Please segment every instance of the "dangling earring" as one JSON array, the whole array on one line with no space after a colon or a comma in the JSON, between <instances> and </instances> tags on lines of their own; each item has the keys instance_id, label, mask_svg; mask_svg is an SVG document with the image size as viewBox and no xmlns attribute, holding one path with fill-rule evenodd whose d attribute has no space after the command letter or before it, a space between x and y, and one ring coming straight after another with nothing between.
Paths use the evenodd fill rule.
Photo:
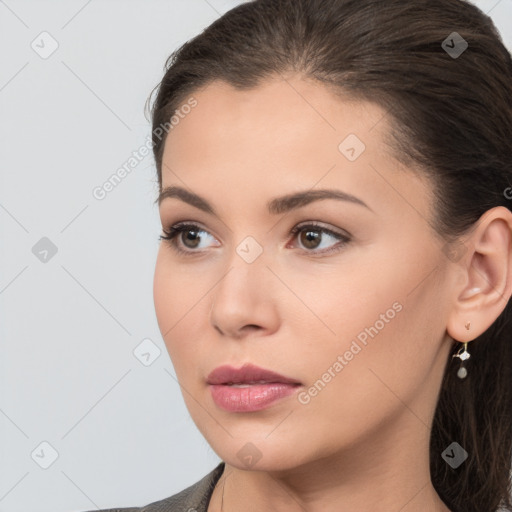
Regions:
<instances>
[{"instance_id":1,"label":"dangling earring","mask_svg":"<svg viewBox=\"0 0 512 512\"><path fill-rule=\"evenodd\" d=\"M466 378L467 374L467 370L464 366L464 362L471 357L467 349L468 342L463 342L463 347L460 348L457 353L452 355L452 359L454 357L460 358L461 362L460 366L457 372L457 376L461 379ZM465 327L468 331L470 328L470 322L465 323Z\"/></svg>"}]
</instances>

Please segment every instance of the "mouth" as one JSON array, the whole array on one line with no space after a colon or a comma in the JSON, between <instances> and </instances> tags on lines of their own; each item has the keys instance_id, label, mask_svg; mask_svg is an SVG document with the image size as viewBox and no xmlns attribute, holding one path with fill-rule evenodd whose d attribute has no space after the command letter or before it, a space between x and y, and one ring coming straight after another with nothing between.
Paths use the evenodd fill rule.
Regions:
<instances>
[{"instance_id":1,"label":"mouth","mask_svg":"<svg viewBox=\"0 0 512 512\"><path fill-rule=\"evenodd\" d=\"M238 369L228 366L220 366L210 373L207 380L213 400L217 406L230 412L255 412L266 408L275 402L291 395L302 385L299 381L279 374L275 372L257 367L251 364L247 364Z\"/></svg>"},{"instance_id":2,"label":"mouth","mask_svg":"<svg viewBox=\"0 0 512 512\"><path fill-rule=\"evenodd\" d=\"M229 382L231 383L224 383L220 385L225 385L236 388L245 388L250 387L254 385L261 384L279 384L279 382L261 381L250 381L252 382L242 383L235 383Z\"/></svg>"},{"instance_id":3,"label":"mouth","mask_svg":"<svg viewBox=\"0 0 512 512\"><path fill-rule=\"evenodd\" d=\"M216 368L208 375L207 382L212 385L251 386L257 384L273 384L278 383L282 384L301 385L301 382L295 379L281 375L273 371L258 367L249 363L237 369L228 365L224 365Z\"/></svg>"}]
</instances>

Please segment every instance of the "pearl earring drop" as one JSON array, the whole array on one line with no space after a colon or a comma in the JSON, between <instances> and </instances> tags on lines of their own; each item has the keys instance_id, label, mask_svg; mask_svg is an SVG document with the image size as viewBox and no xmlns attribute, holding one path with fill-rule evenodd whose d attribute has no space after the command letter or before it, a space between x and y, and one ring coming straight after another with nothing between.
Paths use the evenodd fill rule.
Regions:
<instances>
[{"instance_id":1,"label":"pearl earring drop","mask_svg":"<svg viewBox=\"0 0 512 512\"><path fill-rule=\"evenodd\" d=\"M468 373L467 370L464 366L464 362L471 357L467 349L468 342L464 342L462 347L458 351L457 353L452 355L452 358L455 357L459 358L461 360L461 364L457 372L457 376L461 379L465 379ZM470 322L465 323L465 327L468 331L470 328Z\"/></svg>"}]
</instances>

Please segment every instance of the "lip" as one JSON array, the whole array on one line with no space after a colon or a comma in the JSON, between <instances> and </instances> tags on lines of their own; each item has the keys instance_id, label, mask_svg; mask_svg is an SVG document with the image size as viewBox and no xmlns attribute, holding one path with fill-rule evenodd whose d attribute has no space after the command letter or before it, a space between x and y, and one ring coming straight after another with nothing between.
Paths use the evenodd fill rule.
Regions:
<instances>
[{"instance_id":1,"label":"lip","mask_svg":"<svg viewBox=\"0 0 512 512\"><path fill-rule=\"evenodd\" d=\"M302 385L299 381L250 364L246 364L237 369L227 365L221 366L212 371L207 378L212 397L217 406L230 412L255 412L269 407L272 403L296 393L297 389Z\"/></svg>"},{"instance_id":2,"label":"lip","mask_svg":"<svg viewBox=\"0 0 512 512\"><path fill-rule=\"evenodd\" d=\"M261 382L266 383L301 384L299 381L279 374L273 371L269 370L248 363L237 369L228 365L219 366L210 373L207 378L208 384L218 385L219 384L248 384Z\"/></svg>"}]
</instances>

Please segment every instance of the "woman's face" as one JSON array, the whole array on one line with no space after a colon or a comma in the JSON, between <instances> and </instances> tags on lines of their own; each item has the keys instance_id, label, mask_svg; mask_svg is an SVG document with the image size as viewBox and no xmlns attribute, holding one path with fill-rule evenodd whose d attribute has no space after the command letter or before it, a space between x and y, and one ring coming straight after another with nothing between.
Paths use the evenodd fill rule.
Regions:
<instances>
[{"instance_id":1,"label":"woman's face","mask_svg":"<svg viewBox=\"0 0 512 512\"><path fill-rule=\"evenodd\" d=\"M255 463L258 469L286 469L350 450L406 450L420 442L427 448L429 429L451 341L446 335L449 288L455 279L442 244L430 228L432 195L430 185L396 162L383 141L389 123L386 112L372 103L343 101L321 86L292 76L286 80L268 80L256 89L240 92L218 81L193 95L197 103L170 131L165 144L162 171L163 188L180 187L211 205L211 212L169 193L160 203L161 226L167 231L177 223L194 224L171 241L163 240L159 249L154 280L154 298L158 322L192 419L217 454L228 463L241 468ZM239 368L247 362L295 380L298 386L276 386L288 393L271 402L259 401L271 385L248 388L216 387L223 399L214 400L214 388L208 382L209 373L223 364ZM342 197L278 202L278 198L321 191L334 191ZM340 194L349 194L358 200L345 200ZM241 397L243 405L231 401Z\"/></svg>"}]
</instances>

